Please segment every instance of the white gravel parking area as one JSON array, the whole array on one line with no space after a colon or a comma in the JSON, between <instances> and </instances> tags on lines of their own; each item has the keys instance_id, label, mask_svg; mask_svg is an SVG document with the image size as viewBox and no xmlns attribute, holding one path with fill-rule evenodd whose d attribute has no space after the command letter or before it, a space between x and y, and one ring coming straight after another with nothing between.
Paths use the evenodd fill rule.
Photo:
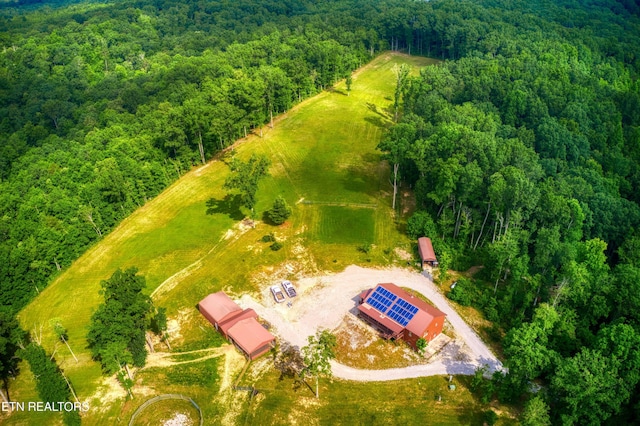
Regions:
<instances>
[{"instance_id":1,"label":"white gravel parking area","mask_svg":"<svg viewBox=\"0 0 640 426\"><path fill-rule=\"evenodd\" d=\"M356 313L357 300L359 295L363 290L374 287L377 283L391 283L417 291L429 299L438 309L447 314L447 319L464 344L464 353L469 354L461 359L456 356L460 351L451 351L450 357L446 351L434 357L430 364L383 370L359 370L332 362L334 376L345 379L361 381L371 381L392 380L442 374L472 374L478 366L487 365L490 372L503 369L501 363L479 337L462 319L438 290L431 279L413 270L397 268L383 269L372 269L355 266L349 266L341 273L319 277L303 278L294 283L298 292L298 297L286 300L293 302L290 308L285 303L276 304L267 286L260 302L245 294L238 302L244 308L252 308L264 319L273 326L272 332L293 345L301 347L307 343L307 337L314 334L319 329L336 329L347 312Z\"/></svg>"}]
</instances>

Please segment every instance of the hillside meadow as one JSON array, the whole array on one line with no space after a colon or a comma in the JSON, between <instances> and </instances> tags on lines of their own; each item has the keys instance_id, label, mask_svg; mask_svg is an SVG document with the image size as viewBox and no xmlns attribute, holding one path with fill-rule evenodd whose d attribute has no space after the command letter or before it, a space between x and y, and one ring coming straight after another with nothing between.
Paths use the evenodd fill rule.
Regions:
<instances>
[{"instance_id":1,"label":"hillside meadow","mask_svg":"<svg viewBox=\"0 0 640 426\"><path fill-rule=\"evenodd\" d=\"M179 352L218 346L223 342L197 313L196 303L208 294L222 289L235 297L247 292L258 296L267 285L280 279L326 271L338 271L350 264L385 265L398 261L393 250L397 246L411 252L411 243L401 231L403 216L411 207L400 202L400 214L395 217L391 208L391 189L388 166L376 149L385 128L391 124L392 97L395 81L393 67L403 63L411 64L414 73L436 61L426 58L387 53L376 58L354 74L352 90L348 95L343 82L300 104L276 119L274 129L267 126L237 143L218 158L187 174L160 195L136 211L51 283L19 316L22 326L37 333L48 351L53 352L81 400L90 399L94 408L84 418L92 424L109 424L123 412L129 413L146 399L142 395L125 405L115 386L112 390L115 399L105 406L100 397L108 390L98 364L90 360L85 338L91 315L101 301L100 281L107 278L118 268L137 267L147 281L147 292L152 295L155 305L167 308L174 350ZM226 163L233 156L246 160L252 153L265 154L270 160L269 176L261 181L257 196L257 221L254 227L243 219L246 215L237 197L221 188L229 170ZM279 194L293 207L293 216L279 228L263 222L262 214ZM146 380L143 394L165 393L176 387L187 393L190 387L173 382L170 375L159 375L155 380L143 371L138 375ZM66 348L56 342L48 321L58 317L69 331L69 342L81 361L76 363ZM36 394L29 374L22 374L11 386L13 400L34 399ZM271 232L284 245L282 250L274 252L260 239ZM27 413L16 413L9 419L17 424L27 420ZM196 392L205 402L215 395L204 389ZM348 390L350 384L337 382L337 386ZM52 421L56 416L42 415L44 421ZM209 407L204 411L217 412L220 408ZM370 245L368 253L360 248Z\"/></svg>"}]
</instances>

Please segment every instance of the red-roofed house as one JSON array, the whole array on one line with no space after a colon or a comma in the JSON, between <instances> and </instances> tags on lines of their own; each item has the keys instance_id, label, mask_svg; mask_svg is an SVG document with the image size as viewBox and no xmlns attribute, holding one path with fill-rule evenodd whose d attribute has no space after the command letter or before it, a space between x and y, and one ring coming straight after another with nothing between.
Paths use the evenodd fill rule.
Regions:
<instances>
[{"instance_id":1,"label":"red-roofed house","mask_svg":"<svg viewBox=\"0 0 640 426\"><path fill-rule=\"evenodd\" d=\"M198 304L198 309L209 322L228 339L244 352L249 359L253 360L269 350L275 338L272 334L263 327L257 320L258 317L255 311L251 309L243 309L239 306L223 292L221 291L209 295Z\"/></svg>"},{"instance_id":2,"label":"red-roofed house","mask_svg":"<svg viewBox=\"0 0 640 426\"><path fill-rule=\"evenodd\" d=\"M360 294L359 316L367 322L379 330L381 337L388 339L402 339L409 343L416 350L417 339L423 338L428 342L434 339L442 330L446 314L418 298L411 295L394 284L390 283L383 283Z\"/></svg>"},{"instance_id":3,"label":"red-roofed house","mask_svg":"<svg viewBox=\"0 0 640 426\"><path fill-rule=\"evenodd\" d=\"M438 265L437 259L430 238L424 237L418 238L418 248L421 259L422 268L424 269L425 265L428 265L434 267Z\"/></svg>"}]
</instances>

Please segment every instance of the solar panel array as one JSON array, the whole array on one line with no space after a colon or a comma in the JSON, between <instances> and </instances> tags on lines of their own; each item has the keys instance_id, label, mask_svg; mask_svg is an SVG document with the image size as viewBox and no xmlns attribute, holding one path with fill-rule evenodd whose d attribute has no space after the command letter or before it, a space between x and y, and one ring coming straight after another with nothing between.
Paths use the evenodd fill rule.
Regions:
<instances>
[{"instance_id":1,"label":"solar panel array","mask_svg":"<svg viewBox=\"0 0 640 426\"><path fill-rule=\"evenodd\" d=\"M418 311L418 308L407 302L403 299L396 296L396 295L381 287L377 287L375 291L370 295L366 302L380 312L380 313L385 314L403 327L407 325Z\"/></svg>"}]
</instances>

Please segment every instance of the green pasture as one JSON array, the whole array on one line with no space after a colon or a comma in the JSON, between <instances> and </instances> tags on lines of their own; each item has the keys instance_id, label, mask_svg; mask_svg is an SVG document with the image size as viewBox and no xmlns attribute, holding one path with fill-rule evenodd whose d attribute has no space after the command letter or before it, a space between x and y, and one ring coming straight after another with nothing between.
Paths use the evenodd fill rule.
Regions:
<instances>
[{"instance_id":1,"label":"green pasture","mask_svg":"<svg viewBox=\"0 0 640 426\"><path fill-rule=\"evenodd\" d=\"M308 379L308 385L288 377L281 378L276 370L272 370L263 375L253 385L261 391L261 395L253 400L246 398L242 413L239 417L239 424L254 425L305 424L314 425L458 425L482 425L482 414L487 408L475 398L468 388L468 377L454 378L455 390L450 392L448 377L442 376L384 382L371 382L361 383L344 381L336 379L320 379L320 399L316 399L313 392L315 382L313 378ZM516 424L508 419L501 419L500 424Z\"/></svg>"},{"instance_id":2,"label":"green pasture","mask_svg":"<svg viewBox=\"0 0 640 426\"><path fill-rule=\"evenodd\" d=\"M306 214L311 217L310 224L310 237L317 241L328 244L349 244L353 245L364 244L370 244L374 242L375 232L375 219L374 210L370 208L363 208L343 206L331 206L324 205L320 206L305 206L302 208L312 210Z\"/></svg>"},{"instance_id":3,"label":"green pasture","mask_svg":"<svg viewBox=\"0 0 640 426\"><path fill-rule=\"evenodd\" d=\"M42 329L42 342L48 352L56 351L56 358L75 387L81 400L94 395L103 378L98 365L91 361L85 338L92 313L101 302L100 281L107 278L118 268L137 267L147 280L147 288L157 306L166 306L168 316L179 323L180 330L173 343L175 349L204 347L221 344L220 340L212 339L210 329L194 307L207 294L223 289L236 297L247 292L257 294L265 284L260 278L286 262L296 261L309 267L301 271L340 270L352 263L385 265L393 261L391 250L398 246L409 248L409 242L399 230L403 218L395 218L391 208L391 190L388 167L376 147L391 117L388 112L394 88L393 65L406 62L417 68L434 63L430 59L385 53L354 74L351 95L347 96L342 83L303 102L277 119L273 130L265 125L262 138L259 131L238 143L226 156L188 173L157 197L135 212L55 279L18 317L26 330ZM243 159L254 153L267 155L271 161L270 176L261 181L257 196L257 226L242 227L240 221L247 213L240 207L237 198L221 189L229 170L224 161L233 155ZM278 194L284 196L293 208L293 215L285 226L273 227L259 220ZM66 348L55 341L49 321L56 316L69 331L69 343L80 359L76 364ZM114 416L112 406L88 413L88 424L99 424ZM23 374L11 387L16 394L32 396L33 383ZM273 231L284 248L274 253L260 238ZM356 249L363 244L374 244L372 252L365 255Z\"/></svg>"}]
</instances>

